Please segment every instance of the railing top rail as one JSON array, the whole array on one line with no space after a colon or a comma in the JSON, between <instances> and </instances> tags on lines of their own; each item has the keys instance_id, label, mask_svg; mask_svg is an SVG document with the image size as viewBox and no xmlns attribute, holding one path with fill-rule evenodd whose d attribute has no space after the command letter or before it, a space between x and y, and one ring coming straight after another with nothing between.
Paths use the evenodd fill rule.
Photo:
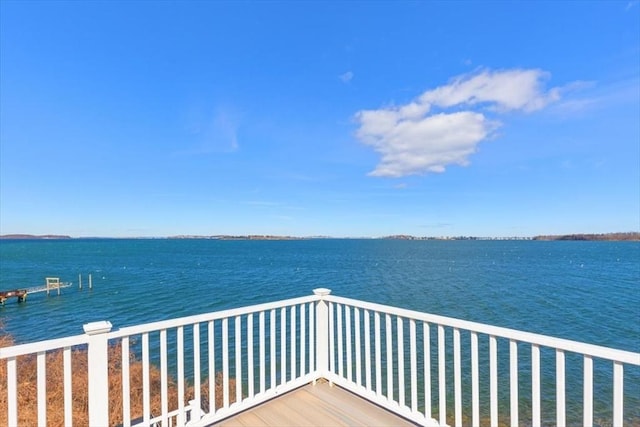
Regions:
<instances>
[{"instance_id":1,"label":"railing top rail","mask_svg":"<svg viewBox=\"0 0 640 427\"><path fill-rule=\"evenodd\" d=\"M330 295L312 295L302 297L213 312L173 319L126 327L108 333L108 339L115 339L127 336L156 331L258 312L266 311L323 300L336 303L413 319L441 325L542 346L640 366L640 353L621 350L575 341L528 332L426 313L385 305ZM86 344L88 340L88 334L79 335L31 343L15 345L10 347L0 348L0 359L4 359L29 354Z\"/></svg>"},{"instance_id":2,"label":"railing top rail","mask_svg":"<svg viewBox=\"0 0 640 427\"><path fill-rule=\"evenodd\" d=\"M82 334L73 336L30 343L20 344L9 347L0 348L0 359L4 359L14 357L41 352L54 350L74 346L86 344L88 343L88 335Z\"/></svg>"},{"instance_id":3,"label":"railing top rail","mask_svg":"<svg viewBox=\"0 0 640 427\"><path fill-rule=\"evenodd\" d=\"M124 327L109 333L109 339L114 339L132 335L178 327L183 326L231 317L286 307L317 301L319 297L312 295L308 296L295 298L273 302L213 312L167 320L132 326Z\"/></svg>"},{"instance_id":4,"label":"railing top rail","mask_svg":"<svg viewBox=\"0 0 640 427\"><path fill-rule=\"evenodd\" d=\"M394 315L426 322L490 335L557 349L640 366L640 353L633 352L559 338L507 328L495 326L448 317L436 315L374 303L329 295L322 297L326 301Z\"/></svg>"}]
</instances>

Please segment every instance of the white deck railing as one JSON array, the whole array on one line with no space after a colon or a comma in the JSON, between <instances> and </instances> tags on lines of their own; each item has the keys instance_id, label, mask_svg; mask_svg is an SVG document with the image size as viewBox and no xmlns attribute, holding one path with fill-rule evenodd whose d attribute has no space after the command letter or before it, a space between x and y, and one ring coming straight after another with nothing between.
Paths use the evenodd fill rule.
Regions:
<instances>
[{"instance_id":1,"label":"white deck railing","mask_svg":"<svg viewBox=\"0 0 640 427\"><path fill-rule=\"evenodd\" d=\"M633 382L629 384L627 400L637 409L640 402L640 354L514 330L327 295L324 299L329 305L329 321L330 371L326 376L329 380L412 420L421 423L434 416L442 426L449 420L454 425L498 425L499 416L508 419L511 425L552 425L563 426L576 423L575 419L567 420L567 392L582 389L582 403L572 405L572 412L582 411L581 425L594 425L594 374L600 374L598 391L605 391L597 396L599 405L608 405L609 409L595 417L600 425L621 426L625 423L624 365L633 366ZM567 376L566 358L568 354L583 360L581 374ZM487 383L486 393L481 392L481 378ZM612 383L602 384L612 372ZM551 370L541 362L551 360ZM598 370L594 370L594 359L599 360ZM530 388L524 393L525 382ZM507 350L499 353L499 347ZM570 366L573 374L576 366Z\"/></svg>"},{"instance_id":2,"label":"white deck railing","mask_svg":"<svg viewBox=\"0 0 640 427\"><path fill-rule=\"evenodd\" d=\"M640 354L332 296L328 289L317 289L312 296L112 330L109 321L86 324L84 335L15 346L0 349L0 363L7 363L7 419L10 426L18 425L20 407L18 361L22 356L37 355L37 410L39 426L47 424L47 353L62 351L64 370L64 399L60 403L65 415L65 425L72 426L72 357L79 357L72 350L79 347L87 352L89 425L115 424L109 420L109 357L111 348L119 343L122 390L113 391L122 394L122 425L205 426L323 377L414 422L425 425L495 425L508 419L511 425L566 425L577 411L582 413L580 423L622 426L629 417L639 416L632 408L640 403ZM131 406L131 355L142 364L142 421L132 421ZM152 382L150 376L152 364L160 370L160 385ZM152 408L151 397L160 395L160 408ZM177 403L171 403L170 388L177 389ZM576 390L581 390L579 404L575 403Z\"/></svg>"}]
</instances>

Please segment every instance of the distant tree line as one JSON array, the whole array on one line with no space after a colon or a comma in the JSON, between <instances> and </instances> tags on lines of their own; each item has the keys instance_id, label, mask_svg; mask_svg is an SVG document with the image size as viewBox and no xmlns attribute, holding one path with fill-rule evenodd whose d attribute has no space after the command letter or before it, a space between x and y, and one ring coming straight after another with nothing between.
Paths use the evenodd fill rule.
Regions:
<instances>
[{"instance_id":1,"label":"distant tree line","mask_svg":"<svg viewBox=\"0 0 640 427\"><path fill-rule=\"evenodd\" d=\"M532 240L562 241L640 241L640 232L619 232L617 233L587 234L550 235L545 235L535 236Z\"/></svg>"}]
</instances>

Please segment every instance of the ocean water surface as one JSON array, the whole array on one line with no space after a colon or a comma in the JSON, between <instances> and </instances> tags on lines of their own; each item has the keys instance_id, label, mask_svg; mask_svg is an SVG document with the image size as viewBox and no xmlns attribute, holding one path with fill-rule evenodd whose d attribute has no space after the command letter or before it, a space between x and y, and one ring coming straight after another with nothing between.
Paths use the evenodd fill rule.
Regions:
<instances>
[{"instance_id":1,"label":"ocean water surface","mask_svg":"<svg viewBox=\"0 0 640 427\"><path fill-rule=\"evenodd\" d=\"M75 239L70 240L0 240L0 290L27 288L44 284L45 277L57 277L74 284L59 295L31 294L25 304L10 300L0 307L0 324L19 343L79 334L84 323L109 319L114 328L307 295L315 288L327 287L336 295L533 332L636 352L640 351L640 242L438 241L323 239L281 241L137 239ZM640 406L640 374L632 372L631 383L624 383L630 404ZM83 275L83 290L78 289L78 275ZM93 289L88 289L88 274L92 276Z\"/></svg>"},{"instance_id":2,"label":"ocean water surface","mask_svg":"<svg viewBox=\"0 0 640 427\"><path fill-rule=\"evenodd\" d=\"M44 284L45 277L59 277L74 284L60 295L32 294L24 305L10 299L0 311L5 330L21 343L82 333L82 323L109 319L115 328L159 320L311 294L314 288L327 287L336 295L353 298L634 351L640 351L640 242L456 241L346 240L341 239L281 241L176 240L163 239L35 240L0 241L0 290L27 288ZM78 274L83 276L83 290L77 290ZM88 289L88 274L92 276L93 290Z\"/></svg>"}]
</instances>

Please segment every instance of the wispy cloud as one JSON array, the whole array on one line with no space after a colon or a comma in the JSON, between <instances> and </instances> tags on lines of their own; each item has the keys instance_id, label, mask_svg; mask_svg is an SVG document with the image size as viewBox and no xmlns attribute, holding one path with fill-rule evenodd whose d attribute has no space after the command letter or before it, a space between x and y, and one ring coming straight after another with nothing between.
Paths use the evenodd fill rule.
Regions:
<instances>
[{"instance_id":1,"label":"wispy cloud","mask_svg":"<svg viewBox=\"0 0 640 427\"><path fill-rule=\"evenodd\" d=\"M548 73L535 69L515 69L499 71L484 70L455 78L448 84L425 92L408 104L358 112L355 117L359 125L356 136L364 143L373 147L381 156L380 162L370 175L385 177L400 177L415 174L440 173L445 171L446 166L455 164L464 166L469 164L469 158L476 150L479 143L491 137L500 124L495 116L513 111L531 112L539 110L560 99L561 88L544 89L544 83L549 77Z\"/></svg>"},{"instance_id":2,"label":"wispy cloud","mask_svg":"<svg viewBox=\"0 0 640 427\"><path fill-rule=\"evenodd\" d=\"M590 110L597 106L599 100L592 98L584 98L582 99L570 99L562 102L553 107L556 114L563 116L574 116Z\"/></svg>"},{"instance_id":3,"label":"wispy cloud","mask_svg":"<svg viewBox=\"0 0 640 427\"><path fill-rule=\"evenodd\" d=\"M446 228L450 227L454 225L453 223L439 222L436 223L424 224L419 227L424 228Z\"/></svg>"},{"instance_id":4,"label":"wispy cloud","mask_svg":"<svg viewBox=\"0 0 640 427\"><path fill-rule=\"evenodd\" d=\"M213 122L211 135L214 139L214 143L219 142L222 147L227 147L228 150L235 151L239 148L238 141L238 119L228 112L226 111L218 111L215 116Z\"/></svg>"},{"instance_id":5,"label":"wispy cloud","mask_svg":"<svg viewBox=\"0 0 640 427\"><path fill-rule=\"evenodd\" d=\"M238 131L240 126L240 114L229 108L218 108L211 114L205 115L198 111L191 112L189 120L185 128L197 142L189 149L180 152L180 154L207 154L225 152L233 152L239 149Z\"/></svg>"},{"instance_id":6,"label":"wispy cloud","mask_svg":"<svg viewBox=\"0 0 640 427\"><path fill-rule=\"evenodd\" d=\"M300 206L290 204L286 202L273 201L259 200L249 200L241 202L244 206L245 205L257 208L275 208L283 210L291 211L304 210L304 208Z\"/></svg>"},{"instance_id":7,"label":"wispy cloud","mask_svg":"<svg viewBox=\"0 0 640 427\"><path fill-rule=\"evenodd\" d=\"M348 83L353 79L354 75L355 74L351 71L348 71L338 76L339 79L344 83Z\"/></svg>"},{"instance_id":8,"label":"wispy cloud","mask_svg":"<svg viewBox=\"0 0 640 427\"><path fill-rule=\"evenodd\" d=\"M565 118L570 117L579 117L596 111L629 104L636 104L640 90L640 79L636 76L627 77L623 75L623 78L619 78L597 82L590 81L586 82L579 81L563 87L562 91L563 99L552 106L550 110L554 115Z\"/></svg>"},{"instance_id":9,"label":"wispy cloud","mask_svg":"<svg viewBox=\"0 0 640 427\"><path fill-rule=\"evenodd\" d=\"M253 206L266 207L279 207L283 206L283 204L279 202L264 201L258 200L250 200L242 203Z\"/></svg>"}]
</instances>

